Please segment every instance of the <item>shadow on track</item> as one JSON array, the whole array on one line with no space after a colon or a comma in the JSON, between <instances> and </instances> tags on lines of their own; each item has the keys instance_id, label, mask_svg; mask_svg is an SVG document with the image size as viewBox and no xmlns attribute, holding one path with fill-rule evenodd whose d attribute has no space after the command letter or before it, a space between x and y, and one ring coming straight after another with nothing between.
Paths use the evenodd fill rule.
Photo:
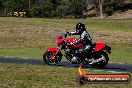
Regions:
<instances>
[{"instance_id":1,"label":"shadow on track","mask_svg":"<svg viewBox=\"0 0 132 88\"><path fill-rule=\"evenodd\" d=\"M25 63L35 65L40 65L45 66L46 64L41 60L32 59L28 59L14 58L6 58L0 57L0 63L8 63L23 64L27 64ZM101 70L108 70L121 71L128 72L132 72L132 64L121 64L111 63L109 64L104 68ZM72 64L68 61L61 61L60 64L57 65L57 67L69 67L67 68L79 67L77 64L76 66ZM90 68L89 65L88 68Z\"/></svg>"}]
</instances>

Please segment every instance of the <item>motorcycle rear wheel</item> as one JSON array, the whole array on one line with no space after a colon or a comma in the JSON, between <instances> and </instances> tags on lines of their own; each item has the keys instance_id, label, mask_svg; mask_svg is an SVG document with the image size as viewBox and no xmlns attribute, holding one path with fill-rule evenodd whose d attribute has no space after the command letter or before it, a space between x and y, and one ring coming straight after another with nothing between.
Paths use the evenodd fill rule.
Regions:
<instances>
[{"instance_id":1,"label":"motorcycle rear wheel","mask_svg":"<svg viewBox=\"0 0 132 88\"><path fill-rule=\"evenodd\" d=\"M61 61L62 57L63 56L59 54L53 59L51 59L52 52L48 52L48 51L44 53L43 56L43 60L46 64L51 65L56 65Z\"/></svg>"},{"instance_id":2,"label":"motorcycle rear wheel","mask_svg":"<svg viewBox=\"0 0 132 88\"><path fill-rule=\"evenodd\" d=\"M90 65L94 68L103 68L108 64L109 58L107 53L105 52L101 52L100 55L101 56L97 59L101 58L105 59L97 63Z\"/></svg>"}]
</instances>

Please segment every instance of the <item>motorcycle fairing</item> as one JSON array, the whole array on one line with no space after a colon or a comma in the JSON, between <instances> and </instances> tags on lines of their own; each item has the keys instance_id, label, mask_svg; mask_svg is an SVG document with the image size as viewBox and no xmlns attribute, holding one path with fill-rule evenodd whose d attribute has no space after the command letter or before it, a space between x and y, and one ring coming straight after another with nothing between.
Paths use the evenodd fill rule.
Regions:
<instances>
[{"instance_id":1,"label":"motorcycle fairing","mask_svg":"<svg viewBox=\"0 0 132 88\"><path fill-rule=\"evenodd\" d=\"M57 44L59 45L65 40L63 38L57 38ZM76 39L74 38L67 38L68 43L72 43L76 41Z\"/></svg>"},{"instance_id":2,"label":"motorcycle fairing","mask_svg":"<svg viewBox=\"0 0 132 88\"><path fill-rule=\"evenodd\" d=\"M48 48L47 51L52 51L52 52L60 50L57 48L52 47L54 48Z\"/></svg>"},{"instance_id":3,"label":"motorcycle fairing","mask_svg":"<svg viewBox=\"0 0 132 88\"><path fill-rule=\"evenodd\" d=\"M74 38L67 38L68 43L72 43L76 41L76 39Z\"/></svg>"},{"instance_id":4,"label":"motorcycle fairing","mask_svg":"<svg viewBox=\"0 0 132 88\"><path fill-rule=\"evenodd\" d=\"M79 48L83 46L83 44L79 43L81 44L76 44L73 46L69 46L69 48L71 48L75 49ZM68 43L72 43L76 41L76 39L74 38L69 38L67 39Z\"/></svg>"},{"instance_id":5,"label":"motorcycle fairing","mask_svg":"<svg viewBox=\"0 0 132 88\"><path fill-rule=\"evenodd\" d=\"M61 43L65 40L63 39L57 39L57 45L61 45Z\"/></svg>"},{"instance_id":6,"label":"motorcycle fairing","mask_svg":"<svg viewBox=\"0 0 132 88\"><path fill-rule=\"evenodd\" d=\"M106 44L100 42L96 42L95 50L93 50L97 52L103 49L104 47L105 49Z\"/></svg>"}]
</instances>

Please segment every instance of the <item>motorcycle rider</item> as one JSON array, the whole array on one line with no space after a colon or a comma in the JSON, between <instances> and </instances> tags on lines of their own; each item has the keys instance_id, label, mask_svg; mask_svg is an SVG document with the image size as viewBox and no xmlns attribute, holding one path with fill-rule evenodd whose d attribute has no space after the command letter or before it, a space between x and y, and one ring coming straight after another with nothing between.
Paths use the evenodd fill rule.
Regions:
<instances>
[{"instance_id":1,"label":"motorcycle rider","mask_svg":"<svg viewBox=\"0 0 132 88\"><path fill-rule=\"evenodd\" d=\"M73 35L80 35L80 38L76 40L76 41L69 45L71 45L72 46L76 44L83 43L81 44L85 45L78 50L76 50L76 53L81 53L86 51L90 49L92 44L92 38L91 38L89 33L87 32L84 24L82 23L78 23L76 26L76 31L74 32L68 32L68 36L69 34L70 36ZM74 59L75 59L75 58L74 57Z\"/></svg>"}]
</instances>

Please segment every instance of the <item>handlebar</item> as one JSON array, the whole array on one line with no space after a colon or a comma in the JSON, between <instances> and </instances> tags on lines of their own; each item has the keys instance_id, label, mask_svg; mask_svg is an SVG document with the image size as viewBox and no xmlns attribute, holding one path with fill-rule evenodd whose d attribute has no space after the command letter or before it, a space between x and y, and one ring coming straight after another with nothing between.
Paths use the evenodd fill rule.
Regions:
<instances>
[{"instance_id":1,"label":"handlebar","mask_svg":"<svg viewBox=\"0 0 132 88\"><path fill-rule=\"evenodd\" d=\"M66 38L69 33L67 30L66 32L61 34L60 37L61 38L63 38L65 42L65 44L69 46L70 45L72 44L68 43L67 39Z\"/></svg>"},{"instance_id":2,"label":"handlebar","mask_svg":"<svg viewBox=\"0 0 132 88\"><path fill-rule=\"evenodd\" d=\"M67 30L65 34L64 32L65 38L66 38L69 33Z\"/></svg>"}]
</instances>

